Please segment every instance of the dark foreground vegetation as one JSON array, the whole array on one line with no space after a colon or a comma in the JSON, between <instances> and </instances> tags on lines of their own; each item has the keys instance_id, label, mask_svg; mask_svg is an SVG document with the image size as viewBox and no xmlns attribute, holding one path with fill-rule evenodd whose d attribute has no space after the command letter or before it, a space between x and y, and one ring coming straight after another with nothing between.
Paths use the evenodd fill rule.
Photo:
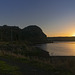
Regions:
<instances>
[{"instance_id":1,"label":"dark foreground vegetation","mask_svg":"<svg viewBox=\"0 0 75 75\"><path fill-rule=\"evenodd\" d=\"M36 26L37 25L32 25L24 28L22 29L18 28L20 27L15 26L11 26L3 25L4 26L0 26L0 41L28 41L34 44L40 43L44 43L47 42L47 37L43 32L40 27Z\"/></svg>"},{"instance_id":2,"label":"dark foreground vegetation","mask_svg":"<svg viewBox=\"0 0 75 75\"><path fill-rule=\"evenodd\" d=\"M75 57L52 57L51 55L51 57L47 59L43 58L41 59L36 57L32 57L24 56L19 54L9 53L1 53L0 51L0 74L3 75L75 75Z\"/></svg>"},{"instance_id":3,"label":"dark foreground vegetation","mask_svg":"<svg viewBox=\"0 0 75 75\"><path fill-rule=\"evenodd\" d=\"M47 43L48 41L47 37L39 27L35 26L29 26L23 29L18 28L20 27L10 26L5 25L0 27L0 75L75 75L75 63L74 65L75 61L75 57L55 57L49 56L49 53L48 52L38 48L33 45L37 44L42 43Z\"/></svg>"}]
</instances>

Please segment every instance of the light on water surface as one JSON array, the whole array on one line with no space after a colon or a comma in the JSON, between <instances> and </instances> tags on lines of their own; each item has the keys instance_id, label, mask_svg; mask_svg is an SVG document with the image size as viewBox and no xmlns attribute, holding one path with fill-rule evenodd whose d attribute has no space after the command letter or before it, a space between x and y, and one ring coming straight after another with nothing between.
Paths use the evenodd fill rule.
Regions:
<instances>
[{"instance_id":1,"label":"light on water surface","mask_svg":"<svg viewBox=\"0 0 75 75\"><path fill-rule=\"evenodd\" d=\"M47 51L48 51L51 56L75 56L75 42L56 42L54 43L43 44L39 46L39 47Z\"/></svg>"}]
</instances>

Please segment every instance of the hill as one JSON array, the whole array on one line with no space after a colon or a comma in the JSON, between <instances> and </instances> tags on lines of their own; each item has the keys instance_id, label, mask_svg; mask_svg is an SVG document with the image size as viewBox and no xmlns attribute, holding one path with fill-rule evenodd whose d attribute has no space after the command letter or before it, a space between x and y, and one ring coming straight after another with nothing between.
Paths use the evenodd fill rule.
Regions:
<instances>
[{"instance_id":1,"label":"hill","mask_svg":"<svg viewBox=\"0 0 75 75\"><path fill-rule=\"evenodd\" d=\"M43 32L41 28L35 25L31 25L31 26L26 27L23 29L22 30L23 35L22 38L30 41L34 43L43 43L47 41L47 37Z\"/></svg>"},{"instance_id":2,"label":"hill","mask_svg":"<svg viewBox=\"0 0 75 75\"><path fill-rule=\"evenodd\" d=\"M11 26L3 25L5 26L0 26L0 41L28 41L32 43L43 43L47 41L47 37L43 32L41 28L35 25L31 25L26 27L22 29L18 28L20 27L15 26Z\"/></svg>"}]
</instances>

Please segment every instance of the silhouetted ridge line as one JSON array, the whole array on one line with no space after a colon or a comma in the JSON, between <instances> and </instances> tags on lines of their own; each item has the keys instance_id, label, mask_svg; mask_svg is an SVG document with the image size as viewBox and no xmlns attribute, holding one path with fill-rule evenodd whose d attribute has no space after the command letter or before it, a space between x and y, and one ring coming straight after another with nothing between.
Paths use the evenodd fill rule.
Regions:
<instances>
[{"instance_id":1,"label":"silhouetted ridge line","mask_svg":"<svg viewBox=\"0 0 75 75\"><path fill-rule=\"evenodd\" d=\"M29 41L33 43L43 43L47 42L47 37L43 32L41 28L35 25L31 25L26 27L22 29L18 28L20 27L15 26L11 26L3 25L4 26L0 26L0 41Z\"/></svg>"}]
</instances>

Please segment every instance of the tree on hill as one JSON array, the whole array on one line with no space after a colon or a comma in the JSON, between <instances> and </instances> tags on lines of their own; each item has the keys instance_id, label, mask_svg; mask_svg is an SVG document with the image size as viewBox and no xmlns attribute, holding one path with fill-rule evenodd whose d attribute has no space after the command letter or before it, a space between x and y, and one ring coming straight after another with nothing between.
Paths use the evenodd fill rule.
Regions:
<instances>
[{"instance_id":1,"label":"tree on hill","mask_svg":"<svg viewBox=\"0 0 75 75\"><path fill-rule=\"evenodd\" d=\"M22 29L18 28L20 27L15 26L11 26L3 25L4 26L0 26L0 41L20 41L18 40L23 41L29 41L33 43L43 43L47 41L47 37L43 32L41 28L35 25L31 25L26 27Z\"/></svg>"},{"instance_id":2,"label":"tree on hill","mask_svg":"<svg viewBox=\"0 0 75 75\"><path fill-rule=\"evenodd\" d=\"M22 38L28 40L34 43L42 43L46 42L47 38L47 37L43 32L40 27L39 27L35 25L33 25L25 27L22 31L23 35L22 37L24 37Z\"/></svg>"}]
</instances>

